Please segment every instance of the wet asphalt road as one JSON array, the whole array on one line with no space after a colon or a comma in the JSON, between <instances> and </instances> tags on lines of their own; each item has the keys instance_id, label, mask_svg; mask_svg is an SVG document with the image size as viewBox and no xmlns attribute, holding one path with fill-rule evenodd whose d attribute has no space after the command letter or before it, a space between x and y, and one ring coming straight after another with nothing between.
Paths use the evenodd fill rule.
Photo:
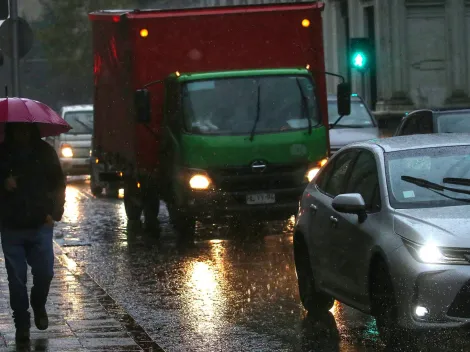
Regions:
<instances>
[{"instance_id":1,"label":"wet asphalt road","mask_svg":"<svg viewBox=\"0 0 470 352\"><path fill-rule=\"evenodd\" d=\"M292 222L268 224L262 236L246 236L222 226L198 228L195 243L183 245L178 244L169 221L166 209L162 204L160 219L160 238L155 236L136 225L128 226L122 200L95 198L89 193L89 185L83 181L73 181L68 185L66 209L63 221L56 229L56 240L76 263L87 271L93 279L107 291L148 333L165 351L349 351L386 351L378 336L373 319L336 302L331 314L321 318L307 317L299 302L292 250ZM438 340L423 338L423 351L470 351L470 339L459 332L457 340L454 336L440 336Z\"/></svg>"}]
</instances>

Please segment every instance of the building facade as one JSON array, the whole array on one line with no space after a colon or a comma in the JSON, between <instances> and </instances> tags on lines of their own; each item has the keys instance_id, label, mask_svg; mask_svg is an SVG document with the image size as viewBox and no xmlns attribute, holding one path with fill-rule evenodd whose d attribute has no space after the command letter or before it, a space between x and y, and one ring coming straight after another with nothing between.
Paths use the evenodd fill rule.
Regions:
<instances>
[{"instance_id":1,"label":"building facade","mask_svg":"<svg viewBox=\"0 0 470 352\"><path fill-rule=\"evenodd\" d=\"M354 91L364 96L379 116L401 115L406 111L418 108L470 107L469 93L470 89L470 48L467 44L470 33L470 1L466 0L325 0L324 29L327 70L341 73L350 78ZM369 37L375 44L374 68L363 76L348 67L348 39L355 37ZM330 93L334 93L336 82L329 78L328 87Z\"/></svg>"}]
</instances>

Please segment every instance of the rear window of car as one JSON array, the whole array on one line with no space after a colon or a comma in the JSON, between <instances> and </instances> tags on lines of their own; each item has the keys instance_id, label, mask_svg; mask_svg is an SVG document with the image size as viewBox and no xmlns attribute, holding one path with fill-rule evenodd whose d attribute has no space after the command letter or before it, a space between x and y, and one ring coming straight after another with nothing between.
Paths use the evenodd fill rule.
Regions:
<instances>
[{"instance_id":1,"label":"rear window of car","mask_svg":"<svg viewBox=\"0 0 470 352\"><path fill-rule=\"evenodd\" d=\"M362 101L357 101L351 100L351 114L347 116L344 116L336 126L337 127L353 127L358 128L375 127L375 125L371 115L369 111L365 105ZM337 105L336 100L328 101L328 115L330 124L334 123L339 117L337 110Z\"/></svg>"}]
</instances>

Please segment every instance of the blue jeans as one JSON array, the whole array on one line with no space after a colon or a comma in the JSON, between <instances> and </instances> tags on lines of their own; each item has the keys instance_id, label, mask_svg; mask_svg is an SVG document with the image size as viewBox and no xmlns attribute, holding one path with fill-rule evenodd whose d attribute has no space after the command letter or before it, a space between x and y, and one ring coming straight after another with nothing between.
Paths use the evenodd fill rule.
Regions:
<instances>
[{"instance_id":1,"label":"blue jeans","mask_svg":"<svg viewBox=\"0 0 470 352\"><path fill-rule=\"evenodd\" d=\"M33 286L31 292L31 306L41 308L45 306L49 292L50 285L54 274L53 268L54 264L53 239L53 227L45 225L38 229L30 230L22 230L2 229L1 238L2 245L8 277L10 296L10 304L13 311L13 317L17 328L30 328L30 320L29 305L27 287L27 264L31 265L31 272L33 276Z\"/></svg>"}]
</instances>

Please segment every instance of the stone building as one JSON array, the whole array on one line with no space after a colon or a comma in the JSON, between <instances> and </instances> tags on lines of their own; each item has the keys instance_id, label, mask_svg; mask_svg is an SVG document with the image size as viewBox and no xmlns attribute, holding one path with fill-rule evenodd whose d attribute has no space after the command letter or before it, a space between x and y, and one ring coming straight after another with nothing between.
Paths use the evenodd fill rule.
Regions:
<instances>
[{"instance_id":1,"label":"stone building","mask_svg":"<svg viewBox=\"0 0 470 352\"><path fill-rule=\"evenodd\" d=\"M412 109L426 107L449 107L470 106L470 48L467 44L470 31L470 0L324 0L326 5L323 16L326 70L345 75L352 84L354 91L364 96L378 116L400 115ZM363 77L348 66L348 41L354 37L370 37L375 44L375 66ZM239 5L269 3L302 2L309 0L135 0L145 7L181 7ZM42 13L38 0L19 0L20 11L27 19L34 19ZM335 78L328 78L328 88L330 93L335 93L337 81ZM23 63L24 69L36 59L30 56Z\"/></svg>"},{"instance_id":2,"label":"stone building","mask_svg":"<svg viewBox=\"0 0 470 352\"><path fill-rule=\"evenodd\" d=\"M395 115L417 108L470 107L470 99L468 94L470 90L470 48L467 44L470 27L470 1L466 0L327 0L324 16L326 63L328 70L340 72L349 76L356 92L365 96L378 115ZM375 69L367 73L363 83L361 75L348 69L347 54L347 39L352 37L370 37L375 43ZM333 92L335 83L329 78L329 90Z\"/></svg>"}]
</instances>

